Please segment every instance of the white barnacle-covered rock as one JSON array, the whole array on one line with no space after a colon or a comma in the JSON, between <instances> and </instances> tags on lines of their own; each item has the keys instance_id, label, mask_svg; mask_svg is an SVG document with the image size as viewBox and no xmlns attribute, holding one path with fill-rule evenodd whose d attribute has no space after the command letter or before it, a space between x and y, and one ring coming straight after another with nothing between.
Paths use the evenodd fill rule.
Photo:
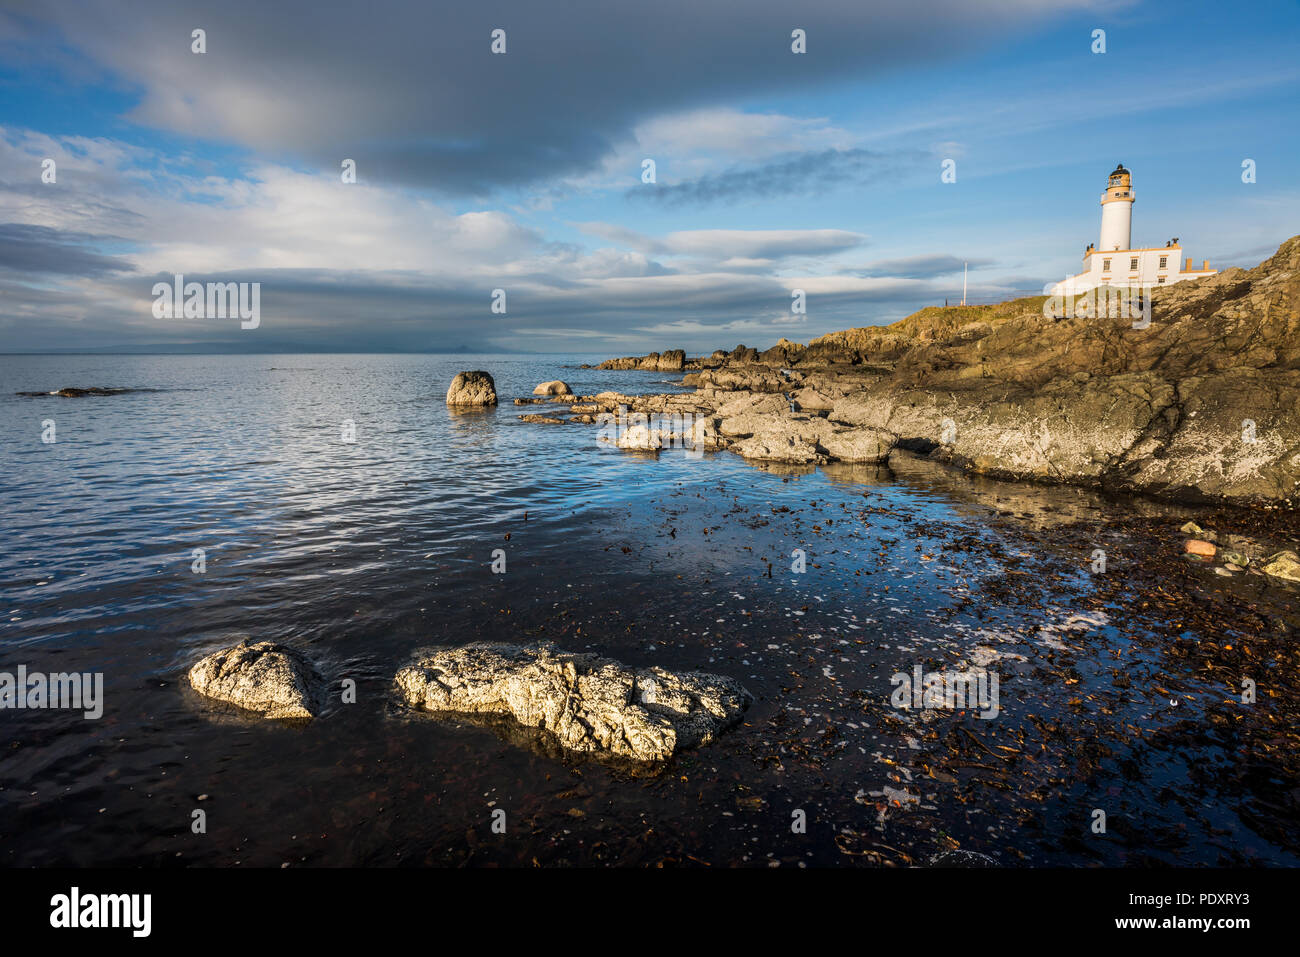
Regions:
<instances>
[{"instance_id":1,"label":"white barnacle-covered rock","mask_svg":"<svg viewBox=\"0 0 1300 957\"><path fill-rule=\"evenodd\" d=\"M430 712L509 715L524 726L546 730L566 749L648 762L665 760L683 748L709 743L723 730L738 721L753 699L737 681L723 676L691 672L672 672L658 668L636 669L590 654L561 652L549 644L526 646L481 642L464 646L427 649L395 676L396 690L407 704Z\"/></svg>"},{"instance_id":2,"label":"white barnacle-covered rock","mask_svg":"<svg viewBox=\"0 0 1300 957\"><path fill-rule=\"evenodd\" d=\"M188 675L191 685L201 694L271 718L312 718L319 712L321 679L309 663L294 649L268 641L252 642L246 638L237 644L220 650L202 659L191 668Z\"/></svg>"}]
</instances>

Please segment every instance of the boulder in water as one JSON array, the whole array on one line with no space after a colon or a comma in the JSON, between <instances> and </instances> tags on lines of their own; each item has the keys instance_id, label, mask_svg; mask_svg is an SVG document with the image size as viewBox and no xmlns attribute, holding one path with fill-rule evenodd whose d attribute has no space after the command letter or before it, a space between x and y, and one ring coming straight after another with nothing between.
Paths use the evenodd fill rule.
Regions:
<instances>
[{"instance_id":1,"label":"boulder in water","mask_svg":"<svg viewBox=\"0 0 1300 957\"><path fill-rule=\"evenodd\" d=\"M188 675L191 685L201 694L271 718L312 718L319 712L321 700L321 679L312 666L294 649L270 641L253 642L246 638L237 644L220 650L202 659L191 668Z\"/></svg>"},{"instance_id":2,"label":"boulder in water","mask_svg":"<svg viewBox=\"0 0 1300 957\"><path fill-rule=\"evenodd\" d=\"M533 394L541 396L564 395L571 395L572 391L568 384L560 380L552 380L540 384L533 389Z\"/></svg>"},{"instance_id":3,"label":"boulder in water","mask_svg":"<svg viewBox=\"0 0 1300 957\"><path fill-rule=\"evenodd\" d=\"M450 406L488 406L498 404L494 381L491 375L483 370L462 372L456 375L447 391L446 404Z\"/></svg>"},{"instance_id":4,"label":"boulder in water","mask_svg":"<svg viewBox=\"0 0 1300 957\"><path fill-rule=\"evenodd\" d=\"M592 654L563 652L548 644L526 646L481 642L464 646L429 649L396 675L396 689L405 703L430 712L509 715L524 726L545 729L566 749L647 762L665 760L683 748L709 743L723 730L738 721L753 699L734 679L705 673L667 671L656 667L637 669Z\"/></svg>"}]
</instances>

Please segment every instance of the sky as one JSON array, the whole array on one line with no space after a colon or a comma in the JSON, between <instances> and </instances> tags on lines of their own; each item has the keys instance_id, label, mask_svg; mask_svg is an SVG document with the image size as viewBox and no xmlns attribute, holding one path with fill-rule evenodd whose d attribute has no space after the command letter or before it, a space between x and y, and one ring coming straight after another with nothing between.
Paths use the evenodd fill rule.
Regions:
<instances>
[{"instance_id":1,"label":"sky","mask_svg":"<svg viewBox=\"0 0 1300 957\"><path fill-rule=\"evenodd\" d=\"M1031 295L1080 268L1085 246L1097 240L1105 176L1120 162L1134 173L1133 245L1160 246L1176 235L1197 265L1253 267L1300 229L1300 5L1114 0L742 0L395 2L0 1L0 352L522 352L627 355L681 348L692 354L893 322L922 307L961 299L964 264L972 303ZM259 320L156 316L154 285L183 281L259 283Z\"/></svg>"}]
</instances>

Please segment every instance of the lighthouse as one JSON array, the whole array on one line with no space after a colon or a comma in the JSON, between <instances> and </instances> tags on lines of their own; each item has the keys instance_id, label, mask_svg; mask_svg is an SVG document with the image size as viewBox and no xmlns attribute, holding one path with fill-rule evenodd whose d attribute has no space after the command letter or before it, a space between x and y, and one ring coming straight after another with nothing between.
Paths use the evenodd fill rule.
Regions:
<instances>
[{"instance_id":1,"label":"lighthouse","mask_svg":"<svg viewBox=\"0 0 1300 957\"><path fill-rule=\"evenodd\" d=\"M1102 217L1098 248L1109 251L1130 249L1131 243L1132 208L1135 198L1131 183L1131 172L1119 164L1109 177L1107 188L1101 197Z\"/></svg>"},{"instance_id":2,"label":"lighthouse","mask_svg":"<svg viewBox=\"0 0 1300 957\"><path fill-rule=\"evenodd\" d=\"M1132 247L1132 212L1135 199L1131 173L1121 162L1109 175L1100 202L1102 212L1099 242L1088 245L1083 258L1083 271L1051 286L1050 296L1077 295L1099 286L1134 287L1152 287L1214 275L1218 270L1210 269L1208 261L1203 261L1201 268L1194 269L1190 258L1182 259L1182 248L1177 238L1168 241L1161 247Z\"/></svg>"}]
</instances>

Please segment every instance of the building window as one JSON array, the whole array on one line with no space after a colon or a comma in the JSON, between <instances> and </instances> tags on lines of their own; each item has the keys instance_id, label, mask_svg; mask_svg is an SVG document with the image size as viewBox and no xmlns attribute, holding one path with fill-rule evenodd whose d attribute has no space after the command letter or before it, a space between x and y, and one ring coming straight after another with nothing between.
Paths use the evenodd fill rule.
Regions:
<instances>
[{"instance_id":1,"label":"building window","mask_svg":"<svg viewBox=\"0 0 1300 957\"><path fill-rule=\"evenodd\" d=\"M1167 268L1167 256L1161 256L1159 260L1159 269Z\"/></svg>"},{"instance_id":2,"label":"building window","mask_svg":"<svg viewBox=\"0 0 1300 957\"><path fill-rule=\"evenodd\" d=\"M1166 280L1166 276L1162 275L1158 277L1158 284L1164 284Z\"/></svg>"},{"instance_id":3,"label":"building window","mask_svg":"<svg viewBox=\"0 0 1300 957\"><path fill-rule=\"evenodd\" d=\"M1130 269L1134 271L1138 269L1138 265L1139 261L1137 257L1132 257L1130 264Z\"/></svg>"},{"instance_id":4,"label":"building window","mask_svg":"<svg viewBox=\"0 0 1300 957\"><path fill-rule=\"evenodd\" d=\"M1111 259L1107 258L1103 260L1103 271L1110 271L1111 267Z\"/></svg>"}]
</instances>

